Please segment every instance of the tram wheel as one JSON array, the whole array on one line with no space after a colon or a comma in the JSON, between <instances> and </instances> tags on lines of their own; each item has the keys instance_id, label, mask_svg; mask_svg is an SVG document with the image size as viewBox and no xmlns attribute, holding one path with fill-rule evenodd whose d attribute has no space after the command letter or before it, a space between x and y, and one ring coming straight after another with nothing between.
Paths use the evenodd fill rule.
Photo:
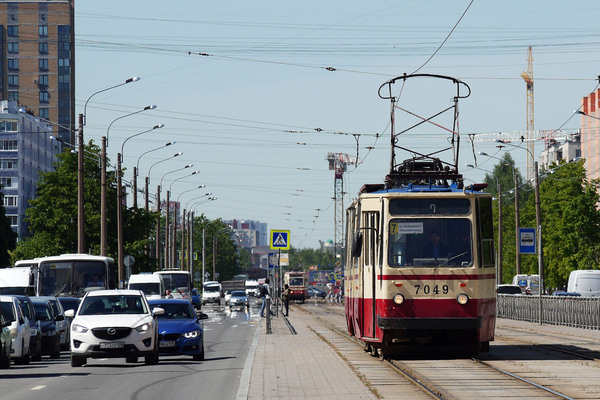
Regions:
<instances>
[{"instance_id":1,"label":"tram wheel","mask_svg":"<svg viewBox=\"0 0 600 400\"><path fill-rule=\"evenodd\" d=\"M371 351L371 345L367 343L366 343L364 347L364 351L368 353L372 352Z\"/></svg>"},{"instance_id":2,"label":"tram wheel","mask_svg":"<svg viewBox=\"0 0 600 400\"><path fill-rule=\"evenodd\" d=\"M371 350L370 352L372 356L377 357L378 353L378 348L374 346L371 346Z\"/></svg>"},{"instance_id":3,"label":"tram wheel","mask_svg":"<svg viewBox=\"0 0 600 400\"><path fill-rule=\"evenodd\" d=\"M385 355L383 349L384 348L378 348L377 351L377 355L380 361L383 361L385 359Z\"/></svg>"}]
</instances>

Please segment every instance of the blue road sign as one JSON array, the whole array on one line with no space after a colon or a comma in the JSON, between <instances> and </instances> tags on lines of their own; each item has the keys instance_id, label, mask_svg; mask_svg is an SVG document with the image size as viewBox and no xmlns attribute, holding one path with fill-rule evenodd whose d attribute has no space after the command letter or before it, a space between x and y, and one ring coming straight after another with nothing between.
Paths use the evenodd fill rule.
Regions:
<instances>
[{"instance_id":1,"label":"blue road sign","mask_svg":"<svg viewBox=\"0 0 600 400\"><path fill-rule=\"evenodd\" d=\"M519 228L519 254L536 254L536 232L535 228Z\"/></svg>"},{"instance_id":2,"label":"blue road sign","mask_svg":"<svg viewBox=\"0 0 600 400\"><path fill-rule=\"evenodd\" d=\"M274 250L290 250L290 230L271 230L271 235L270 248Z\"/></svg>"}]
</instances>

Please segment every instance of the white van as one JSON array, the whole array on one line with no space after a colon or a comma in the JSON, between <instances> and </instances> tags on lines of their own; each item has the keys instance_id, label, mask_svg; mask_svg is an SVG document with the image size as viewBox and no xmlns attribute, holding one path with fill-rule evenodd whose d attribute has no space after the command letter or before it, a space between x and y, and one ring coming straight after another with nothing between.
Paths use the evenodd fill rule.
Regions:
<instances>
[{"instance_id":1,"label":"white van","mask_svg":"<svg viewBox=\"0 0 600 400\"><path fill-rule=\"evenodd\" d=\"M582 297L596 297L600 296L600 270L576 270L571 272L568 281L567 292L573 292L580 293Z\"/></svg>"},{"instance_id":2,"label":"white van","mask_svg":"<svg viewBox=\"0 0 600 400\"><path fill-rule=\"evenodd\" d=\"M20 295L37 296L38 294L37 289L38 272L37 268L26 266L20 266L19 261L16 267L0 269L0 294L11 295Z\"/></svg>"},{"instance_id":3,"label":"white van","mask_svg":"<svg viewBox=\"0 0 600 400\"><path fill-rule=\"evenodd\" d=\"M129 278L128 289L141 290L145 295L147 299L159 299L164 298L165 292L165 288L162 276L155 274L147 273L149 274L132 274Z\"/></svg>"}]
</instances>

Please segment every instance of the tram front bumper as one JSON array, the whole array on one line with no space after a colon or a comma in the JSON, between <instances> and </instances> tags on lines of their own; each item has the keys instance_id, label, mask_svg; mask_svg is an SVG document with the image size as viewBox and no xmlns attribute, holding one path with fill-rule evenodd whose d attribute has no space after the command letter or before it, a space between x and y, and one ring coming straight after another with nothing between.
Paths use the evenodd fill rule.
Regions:
<instances>
[{"instance_id":1,"label":"tram front bumper","mask_svg":"<svg viewBox=\"0 0 600 400\"><path fill-rule=\"evenodd\" d=\"M385 330L403 329L412 330L461 330L480 329L482 326L483 317L469 318L386 318L378 316L377 319L377 325L380 329Z\"/></svg>"}]
</instances>

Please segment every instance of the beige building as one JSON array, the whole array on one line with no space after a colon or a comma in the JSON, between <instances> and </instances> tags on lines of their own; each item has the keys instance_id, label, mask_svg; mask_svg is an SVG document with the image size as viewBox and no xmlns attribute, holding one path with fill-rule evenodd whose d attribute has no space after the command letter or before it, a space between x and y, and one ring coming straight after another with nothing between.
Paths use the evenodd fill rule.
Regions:
<instances>
[{"instance_id":1,"label":"beige building","mask_svg":"<svg viewBox=\"0 0 600 400\"><path fill-rule=\"evenodd\" d=\"M581 116L581 156L586 160L585 164L588 174L588 178L600 178L600 115L599 111L600 99L600 89L599 89L582 99L582 106L580 110Z\"/></svg>"},{"instance_id":2,"label":"beige building","mask_svg":"<svg viewBox=\"0 0 600 400\"><path fill-rule=\"evenodd\" d=\"M52 0L36 1L13 0L0 2L0 86L2 99L16 102L36 115L60 125L58 132L59 138L74 144L75 114L75 103L74 0Z\"/></svg>"}]
</instances>

